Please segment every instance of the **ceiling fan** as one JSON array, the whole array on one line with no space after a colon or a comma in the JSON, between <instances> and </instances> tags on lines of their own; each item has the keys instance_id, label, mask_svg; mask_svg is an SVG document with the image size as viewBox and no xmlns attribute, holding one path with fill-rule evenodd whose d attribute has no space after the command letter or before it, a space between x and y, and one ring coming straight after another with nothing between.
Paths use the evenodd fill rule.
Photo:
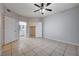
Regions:
<instances>
[{"instance_id":1,"label":"ceiling fan","mask_svg":"<svg viewBox=\"0 0 79 59\"><path fill-rule=\"evenodd\" d=\"M43 16L44 12L45 11L50 11L51 13L52 9L48 9L47 7L52 3L41 3L40 5L37 4L33 4L39 8L40 9L35 10L34 12L40 11Z\"/></svg>"}]
</instances>

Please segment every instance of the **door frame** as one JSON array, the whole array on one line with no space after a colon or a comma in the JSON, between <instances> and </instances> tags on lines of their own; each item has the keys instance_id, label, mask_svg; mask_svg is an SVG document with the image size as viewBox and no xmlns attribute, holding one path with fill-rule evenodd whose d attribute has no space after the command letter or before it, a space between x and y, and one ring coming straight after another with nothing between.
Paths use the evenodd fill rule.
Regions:
<instances>
[{"instance_id":1,"label":"door frame","mask_svg":"<svg viewBox=\"0 0 79 59\"><path fill-rule=\"evenodd\" d=\"M27 31L28 33L27 28L27 22L23 21L18 21L18 23L20 22L24 22L26 25L26 38L27 36ZM19 30L19 40L20 38L20 24L18 24L19 27L18 32Z\"/></svg>"},{"instance_id":2,"label":"door frame","mask_svg":"<svg viewBox=\"0 0 79 59\"><path fill-rule=\"evenodd\" d=\"M36 26L30 26L29 27L29 37L33 37L31 35L31 28L33 27L34 29L34 37L36 37Z\"/></svg>"}]
</instances>

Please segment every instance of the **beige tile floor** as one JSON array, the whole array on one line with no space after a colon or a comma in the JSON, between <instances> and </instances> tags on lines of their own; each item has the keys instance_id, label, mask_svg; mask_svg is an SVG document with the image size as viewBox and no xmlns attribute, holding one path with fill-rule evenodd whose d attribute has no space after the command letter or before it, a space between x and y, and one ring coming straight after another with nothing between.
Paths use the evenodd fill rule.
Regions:
<instances>
[{"instance_id":1,"label":"beige tile floor","mask_svg":"<svg viewBox=\"0 0 79 59\"><path fill-rule=\"evenodd\" d=\"M79 47L77 46L72 45L64 43L63 43L56 41L47 39L37 38L26 38L28 39L21 38L21 39L17 41L7 45L4 45L2 49L2 56L78 56L79 54Z\"/></svg>"}]
</instances>

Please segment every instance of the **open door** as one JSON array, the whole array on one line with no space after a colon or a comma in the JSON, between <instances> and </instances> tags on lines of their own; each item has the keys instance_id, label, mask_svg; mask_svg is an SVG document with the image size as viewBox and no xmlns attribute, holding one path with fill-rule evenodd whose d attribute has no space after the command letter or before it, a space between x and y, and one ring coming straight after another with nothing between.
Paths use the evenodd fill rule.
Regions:
<instances>
[{"instance_id":1,"label":"open door","mask_svg":"<svg viewBox=\"0 0 79 59\"><path fill-rule=\"evenodd\" d=\"M30 37L35 37L36 32L35 34L36 29L35 26L30 26Z\"/></svg>"},{"instance_id":2,"label":"open door","mask_svg":"<svg viewBox=\"0 0 79 59\"><path fill-rule=\"evenodd\" d=\"M25 38L26 38L27 34L26 35L27 29L27 23L22 21L19 21L19 37L20 39Z\"/></svg>"},{"instance_id":3,"label":"open door","mask_svg":"<svg viewBox=\"0 0 79 59\"><path fill-rule=\"evenodd\" d=\"M29 25L29 37L43 38L42 37L42 22L30 22Z\"/></svg>"}]
</instances>

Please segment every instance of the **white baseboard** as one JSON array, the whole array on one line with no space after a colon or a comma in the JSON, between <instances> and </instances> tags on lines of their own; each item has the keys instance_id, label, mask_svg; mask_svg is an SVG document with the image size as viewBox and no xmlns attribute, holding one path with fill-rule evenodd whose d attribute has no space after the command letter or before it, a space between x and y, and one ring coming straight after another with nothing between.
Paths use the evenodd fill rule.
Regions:
<instances>
[{"instance_id":1,"label":"white baseboard","mask_svg":"<svg viewBox=\"0 0 79 59\"><path fill-rule=\"evenodd\" d=\"M52 40L59 41L60 42L69 44L77 46L79 46L79 44L71 42L61 40L55 39L49 39ZM48 39L50 38L45 38Z\"/></svg>"}]
</instances>

